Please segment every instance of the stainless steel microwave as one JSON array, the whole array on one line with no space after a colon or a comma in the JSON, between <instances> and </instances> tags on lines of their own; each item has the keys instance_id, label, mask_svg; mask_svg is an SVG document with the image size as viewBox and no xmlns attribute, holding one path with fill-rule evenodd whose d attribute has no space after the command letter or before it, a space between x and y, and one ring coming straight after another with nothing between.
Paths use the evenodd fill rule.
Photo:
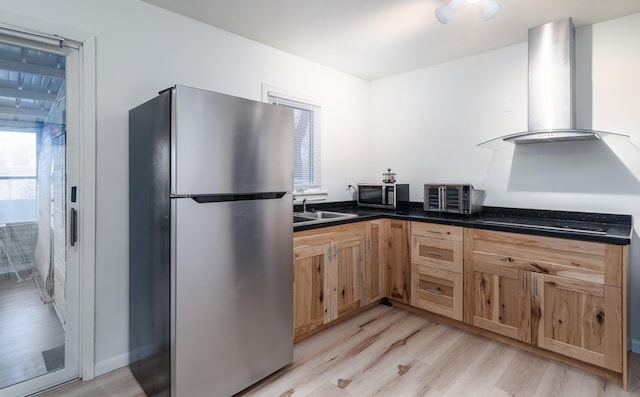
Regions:
<instances>
[{"instance_id":1,"label":"stainless steel microwave","mask_svg":"<svg viewBox=\"0 0 640 397\"><path fill-rule=\"evenodd\" d=\"M357 200L358 206L394 209L408 206L409 198L409 184L377 183L360 183L358 185Z\"/></svg>"},{"instance_id":2,"label":"stainless steel microwave","mask_svg":"<svg viewBox=\"0 0 640 397\"><path fill-rule=\"evenodd\" d=\"M424 211L430 211L447 212L465 214L471 214L482 210L485 194L485 190L477 190L470 184L424 184Z\"/></svg>"}]
</instances>

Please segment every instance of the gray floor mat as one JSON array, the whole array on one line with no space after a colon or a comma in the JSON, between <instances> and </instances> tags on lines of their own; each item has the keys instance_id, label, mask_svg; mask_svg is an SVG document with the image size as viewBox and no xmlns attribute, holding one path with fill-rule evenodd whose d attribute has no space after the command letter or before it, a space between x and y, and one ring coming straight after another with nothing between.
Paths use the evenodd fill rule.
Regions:
<instances>
[{"instance_id":1,"label":"gray floor mat","mask_svg":"<svg viewBox=\"0 0 640 397\"><path fill-rule=\"evenodd\" d=\"M49 350L43 351L42 354L45 364L47 372L55 371L64 367L65 357L65 344L62 345Z\"/></svg>"}]
</instances>

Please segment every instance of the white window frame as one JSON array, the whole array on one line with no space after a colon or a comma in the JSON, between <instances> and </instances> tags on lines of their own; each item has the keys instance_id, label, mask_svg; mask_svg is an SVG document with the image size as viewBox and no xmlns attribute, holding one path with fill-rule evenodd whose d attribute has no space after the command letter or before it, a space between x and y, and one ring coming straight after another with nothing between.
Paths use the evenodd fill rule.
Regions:
<instances>
[{"instance_id":1,"label":"white window frame","mask_svg":"<svg viewBox=\"0 0 640 397\"><path fill-rule=\"evenodd\" d=\"M287 90L262 83L262 101L268 103L277 104L277 100L280 99L284 101L285 105L290 105L302 109L313 111L313 173L314 184L296 184L294 179L294 192L296 196L322 193L322 185L323 177L321 157L321 102L317 99Z\"/></svg>"}]
</instances>

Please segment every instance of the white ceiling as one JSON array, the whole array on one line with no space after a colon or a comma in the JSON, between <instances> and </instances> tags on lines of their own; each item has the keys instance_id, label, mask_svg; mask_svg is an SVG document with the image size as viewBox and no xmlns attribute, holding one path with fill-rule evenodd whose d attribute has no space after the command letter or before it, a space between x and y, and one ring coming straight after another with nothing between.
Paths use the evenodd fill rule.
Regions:
<instances>
[{"instance_id":1,"label":"white ceiling","mask_svg":"<svg viewBox=\"0 0 640 397\"><path fill-rule=\"evenodd\" d=\"M479 4L464 4L449 24L440 24L434 16L435 9L446 0L179 0L143 0L150 3L222 29L368 80L373 80L526 41L528 28L571 16L578 27L640 12L640 0L499 0L501 8L498 14L488 22L481 21Z\"/></svg>"}]
</instances>

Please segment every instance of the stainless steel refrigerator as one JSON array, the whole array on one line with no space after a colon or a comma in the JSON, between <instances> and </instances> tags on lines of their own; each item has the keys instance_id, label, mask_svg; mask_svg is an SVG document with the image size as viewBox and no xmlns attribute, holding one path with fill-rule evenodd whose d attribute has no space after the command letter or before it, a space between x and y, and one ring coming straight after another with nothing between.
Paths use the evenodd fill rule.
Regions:
<instances>
[{"instance_id":1,"label":"stainless steel refrigerator","mask_svg":"<svg viewBox=\"0 0 640 397\"><path fill-rule=\"evenodd\" d=\"M129 114L130 332L130 368L147 394L153 396L208 397L233 395L290 363L293 355L292 212L293 115L290 109L184 86L176 86L159 93L157 97L131 110Z\"/></svg>"}]
</instances>

